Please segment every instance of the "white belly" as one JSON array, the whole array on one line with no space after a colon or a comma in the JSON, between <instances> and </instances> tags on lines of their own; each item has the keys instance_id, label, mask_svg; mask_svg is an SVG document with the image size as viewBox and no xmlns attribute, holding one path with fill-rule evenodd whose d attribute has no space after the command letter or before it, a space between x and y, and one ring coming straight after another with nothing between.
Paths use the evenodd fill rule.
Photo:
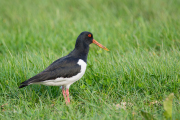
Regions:
<instances>
[{"instance_id":1,"label":"white belly","mask_svg":"<svg viewBox=\"0 0 180 120\"><path fill-rule=\"evenodd\" d=\"M84 75L86 68L87 64L82 60L80 59L77 64L79 64L81 67L80 73L79 73L76 75L69 78L62 78L64 77L57 78L53 80L47 80L42 82L36 83L34 84L41 84L51 86L66 86L67 90L69 88L71 84L72 84L78 80Z\"/></svg>"}]
</instances>

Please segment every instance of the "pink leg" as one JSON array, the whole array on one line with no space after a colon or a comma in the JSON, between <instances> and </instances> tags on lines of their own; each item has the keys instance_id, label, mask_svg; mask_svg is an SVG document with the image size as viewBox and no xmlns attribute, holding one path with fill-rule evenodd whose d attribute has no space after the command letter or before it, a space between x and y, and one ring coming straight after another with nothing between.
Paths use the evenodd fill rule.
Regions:
<instances>
[{"instance_id":1,"label":"pink leg","mask_svg":"<svg viewBox=\"0 0 180 120\"><path fill-rule=\"evenodd\" d=\"M66 104L70 104L69 91L69 89L66 89L66 91L67 99Z\"/></svg>"},{"instance_id":2,"label":"pink leg","mask_svg":"<svg viewBox=\"0 0 180 120\"><path fill-rule=\"evenodd\" d=\"M66 102L66 94L64 86L62 86L62 92L65 100Z\"/></svg>"}]
</instances>

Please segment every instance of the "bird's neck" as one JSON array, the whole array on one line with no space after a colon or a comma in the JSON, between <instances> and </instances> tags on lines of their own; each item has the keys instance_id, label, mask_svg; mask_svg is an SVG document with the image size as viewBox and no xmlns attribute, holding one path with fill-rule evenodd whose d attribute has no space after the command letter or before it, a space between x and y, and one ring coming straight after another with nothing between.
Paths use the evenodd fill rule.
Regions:
<instances>
[{"instance_id":1,"label":"bird's neck","mask_svg":"<svg viewBox=\"0 0 180 120\"><path fill-rule=\"evenodd\" d=\"M89 45L79 44L78 45L76 44L74 49L69 55L75 56L85 61L86 62L87 62L87 58L89 50Z\"/></svg>"}]
</instances>

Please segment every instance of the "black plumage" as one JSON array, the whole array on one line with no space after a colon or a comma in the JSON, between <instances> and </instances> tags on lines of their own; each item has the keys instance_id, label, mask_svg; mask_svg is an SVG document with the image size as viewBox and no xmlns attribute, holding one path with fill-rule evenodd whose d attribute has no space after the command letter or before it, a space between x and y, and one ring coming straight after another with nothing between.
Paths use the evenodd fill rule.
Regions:
<instances>
[{"instance_id":1,"label":"black plumage","mask_svg":"<svg viewBox=\"0 0 180 120\"><path fill-rule=\"evenodd\" d=\"M23 81L19 87L20 88L24 87L30 84L40 82L47 80L51 80L61 77L65 78L69 78L73 76L74 76L80 72L81 67L77 63L79 59L77 58L67 56L62 58L61 58L55 61L48 67L43 71L40 73L31 78L24 82Z\"/></svg>"}]
</instances>

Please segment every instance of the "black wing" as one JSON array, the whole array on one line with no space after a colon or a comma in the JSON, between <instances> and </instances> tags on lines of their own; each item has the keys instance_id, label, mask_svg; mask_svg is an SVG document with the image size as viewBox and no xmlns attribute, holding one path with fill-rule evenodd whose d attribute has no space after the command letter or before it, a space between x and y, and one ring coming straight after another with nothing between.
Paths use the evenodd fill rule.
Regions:
<instances>
[{"instance_id":1,"label":"black wing","mask_svg":"<svg viewBox=\"0 0 180 120\"><path fill-rule=\"evenodd\" d=\"M69 78L70 77L74 76L80 72L81 68L81 66L77 64L77 63L79 59L72 57L65 56L65 57L59 59L55 61L43 71L40 73L31 78L26 81L22 82L19 88L25 87L26 86L32 83L42 82L43 81L48 80L55 79L59 77Z\"/></svg>"}]
</instances>

